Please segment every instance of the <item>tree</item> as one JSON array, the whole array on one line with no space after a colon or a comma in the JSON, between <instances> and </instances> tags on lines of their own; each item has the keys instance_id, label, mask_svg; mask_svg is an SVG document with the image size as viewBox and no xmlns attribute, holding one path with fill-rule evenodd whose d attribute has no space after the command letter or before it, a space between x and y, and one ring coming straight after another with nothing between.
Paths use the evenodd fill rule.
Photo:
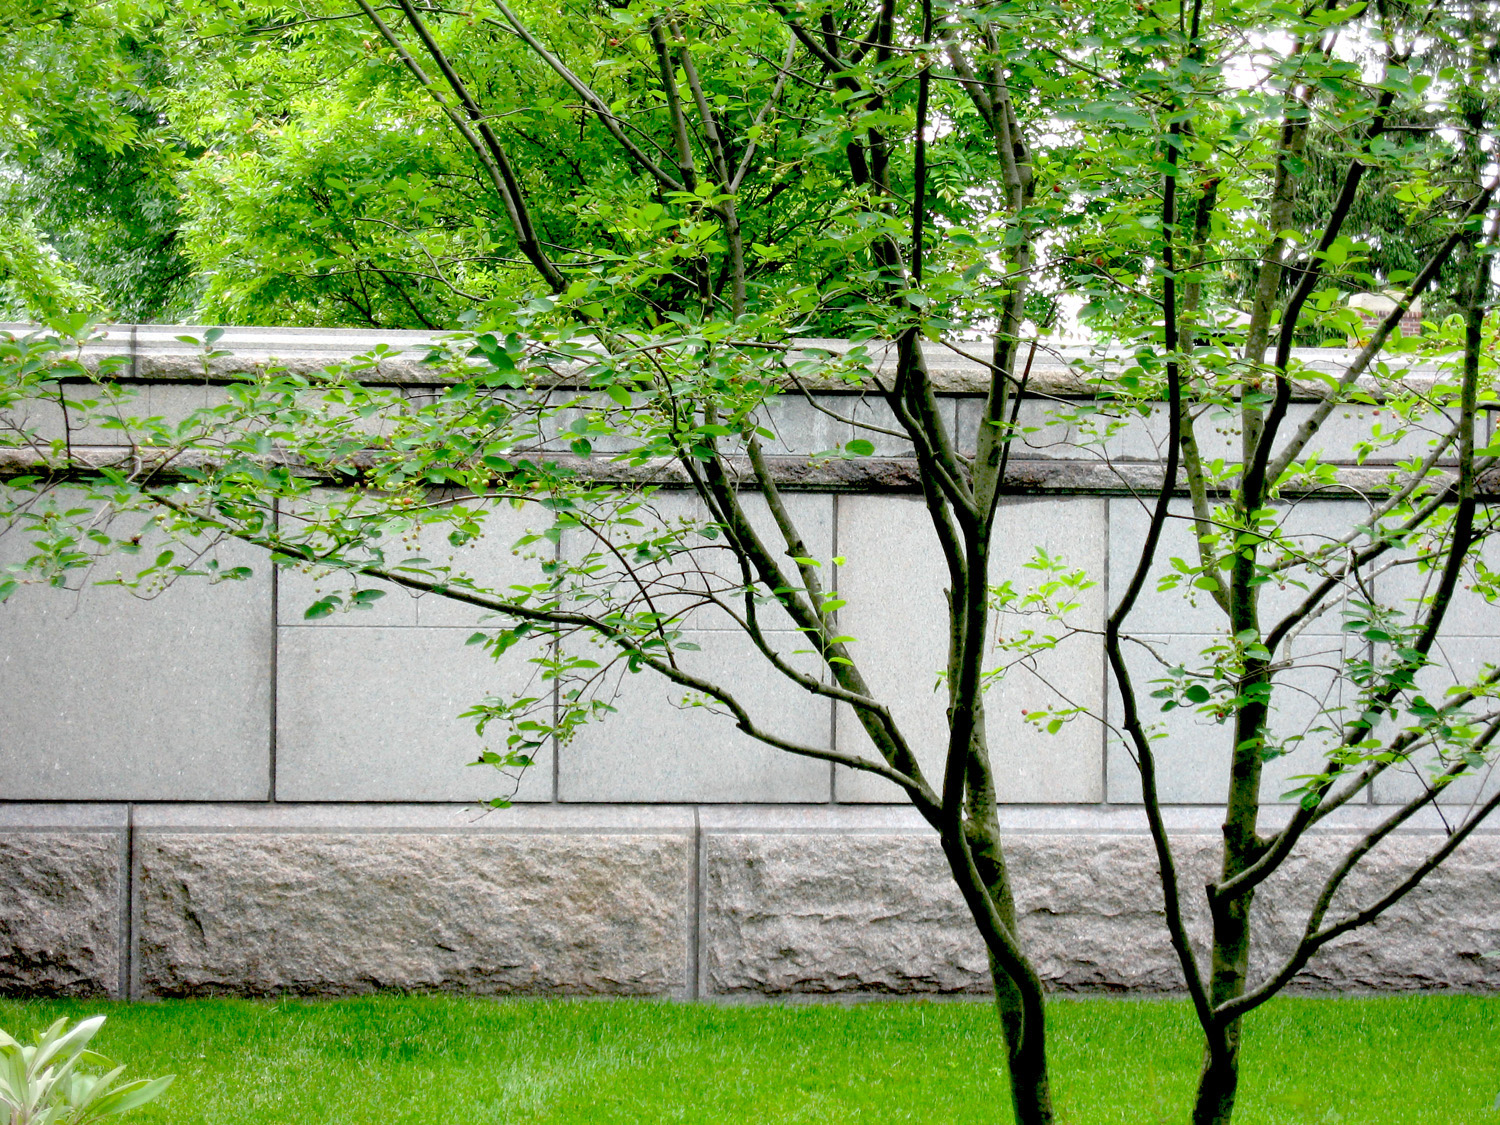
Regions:
<instances>
[{"instance_id":1,"label":"tree","mask_svg":"<svg viewBox=\"0 0 1500 1125\"><path fill-rule=\"evenodd\" d=\"M1486 7L1157 3L673 4L585 7L554 23L499 1L470 8L357 2L354 8L190 9L216 36L296 52L319 35L382 91L384 119L417 133L439 119L485 193L462 237L426 205L432 172L405 174L413 278L370 290L393 247L340 249L367 262L348 289L306 260L307 294L419 304L439 290L475 302L471 329L432 358L449 389L424 402L360 380L384 355L316 375L279 370L237 375L228 400L179 424L137 415L104 366L79 362L81 319L4 346L4 406L67 396L67 380L87 382L73 410L131 435L129 456L109 463L19 421L5 438L26 469L10 481L8 519L37 544L22 578L67 583L100 554L140 549L138 536L111 534L68 489L117 510L146 510L165 534L236 538L266 549L275 565L331 567L350 587L312 605L314 615L373 600L370 577L493 611L506 621L473 637L496 655L525 650L563 700L555 715L535 699L486 699L471 714L510 732L490 764L524 770L536 746L610 710L596 688L608 668L662 675L769 745L888 778L930 822L989 953L1018 1122L1051 1122L1043 988L1020 935L996 812L1008 780L994 765L985 694L1008 673L1089 627L1077 620L1078 592L1097 578L1040 556L1033 590L991 581L1013 466L1036 429L1019 413L1039 335L1028 320L1039 306L1073 295L1109 352L1082 369L1095 398L1043 420L1044 435L1106 458L1119 427L1156 427L1163 460L1147 494L1139 555L1099 637L1121 701L1117 731L1137 767L1171 935L1206 1044L1194 1122L1228 1122L1234 1107L1241 1021L1338 935L1373 920L1443 861L1500 800L1475 798L1428 859L1369 902L1340 900L1351 874L1393 831L1487 762L1500 724L1493 663L1458 675L1433 656L1459 594L1494 600L1480 485L1496 457L1475 422L1495 394L1492 290L1495 25ZM852 422L911 441L947 589L946 733L939 746L920 745L872 690L817 559L785 500L763 421L768 401L818 385L869 387L889 416ZM1160 793L1173 711L1197 713L1230 757L1221 871L1205 892L1213 926L1206 959L1193 945ZM705 608L727 616L782 676L853 711L874 750L863 757L784 739L720 677L692 670L683 622ZM1330 862L1300 942L1264 979L1251 980L1252 904L1290 857L1327 844L1308 831L1395 770L1417 778L1414 795ZM582 538L533 585L509 588L419 555L412 541L439 529L461 545L513 503L546 509L541 536ZM1376 267L1356 219L1371 184L1393 195L1440 235L1415 271ZM1362 649L1330 670L1344 692L1289 735L1275 717L1323 661L1295 643L1311 622L1336 615ZM992 379L969 433L956 435L936 406L927 348L979 353ZM1160 653L1128 626L1151 597L1202 601L1214 637L1197 652ZM1317 440L1337 411L1365 405L1387 417L1358 449L1362 459L1416 438L1419 449L1375 473L1324 461ZM1371 497L1366 517L1316 539L1296 530L1298 498L1354 490ZM1265 829L1275 762L1298 750L1318 763L1296 778L1285 823ZM668 466L699 500L699 519L655 519L649 497ZM236 577L165 550L122 582L141 589L190 574ZM1400 313L1446 278L1457 315L1405 337ZM1372 329L1340 301L1351 287L1401 289L1398 309ZM1308 154L1339 165L1338 191L1308 215ZM1032 712L1037 734L1102 717L1056 702ZM487 264L482 293L455 276L466 238ZM806 349L796 337L834 323L852 339L847 349ZM1292 345L1308 335L1352 345L1318 366ZM340 138L333 147L378 177L386 137L359 151ZM350 202L351 229L396 221ZM1226 417L1238 446L1217 454L1209 430ZM875 449L860 437L826 455L859 460ZM776 640L771 618L790 620L795 650ZM232 371L209 332L203 362ZM1025 615L999 640L999 613Z\"/></svg>"},{"instance_id":2,"label":"tree","mask_svg":"<svg viewBox=\"0 0 1500 1125\"><path fill-rule=\"evenodd\" d=\"M0 111L9 125L0 143L0 304L10 315L55 316L85 308L100 316L143 320L184 314L191 305L193 284L180 242L176 175L187 154L172 141L155 92L168 56L159 41L160 15L134 0L83 5L60 3L0 3L0 60L7 77L0 85Z\"/></svg>"}]
</instances>

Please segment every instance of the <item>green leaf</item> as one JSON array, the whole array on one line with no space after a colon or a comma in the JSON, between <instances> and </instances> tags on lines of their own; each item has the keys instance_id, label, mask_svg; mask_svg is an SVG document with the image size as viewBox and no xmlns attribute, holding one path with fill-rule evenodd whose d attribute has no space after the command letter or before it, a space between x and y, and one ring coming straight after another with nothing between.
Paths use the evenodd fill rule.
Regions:
<instances>
[{"instance_id":1,"label":"green leaf","mask_svg":"<svg viewBox=\"0 0 1500 1125\"><path fill-rule=\"evenodd\" d=\"M337 595L328 595L313 602L304 613L304 618L308 620L317 620L331 615L342 603L342 598Z\"/></svg>"}]
</instances>

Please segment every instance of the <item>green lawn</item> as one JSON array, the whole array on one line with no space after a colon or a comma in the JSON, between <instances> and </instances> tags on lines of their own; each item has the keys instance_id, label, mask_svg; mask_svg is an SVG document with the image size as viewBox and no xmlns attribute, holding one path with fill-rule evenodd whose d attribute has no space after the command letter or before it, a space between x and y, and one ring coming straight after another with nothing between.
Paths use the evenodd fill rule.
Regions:
<instances>
[{"instance_id":1,"label":"green lawn","mask_svg":"<svg viewBox=\"0 0 1500 1125\"><path fill-rule=\"evenodd\" d=\"M996 1123L1010 1120L995 1018L986 1004L910 1002L853 1005L725 1006L628 1001L511 1001L387 996L334 1002L212 1000L150 1004L0 1001L0 1026L19 1034L63 1015L109 1014L97 1047L131 1066L129 1077L176 1073L179 1081L159 1102L120 1120L146 1125L472 1125L508 1122L871 1122ZM1248 1019L1240 1123L1500 1123L1500 998L1416 997L1278 1001ZM1176 1001L1055 1000L1051 1007L1054 1082L1063 1121L1078 1123L1183 1121L1197 1062L1196 1030L1189 1007Z\"/></svg>"}]
</instances>

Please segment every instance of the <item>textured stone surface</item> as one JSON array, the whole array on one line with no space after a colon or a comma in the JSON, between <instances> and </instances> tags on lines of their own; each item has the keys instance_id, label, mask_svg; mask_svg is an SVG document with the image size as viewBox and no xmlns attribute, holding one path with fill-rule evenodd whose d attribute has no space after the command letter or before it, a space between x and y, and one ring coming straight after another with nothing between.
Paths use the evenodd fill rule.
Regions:
<instances>
[{"instance_id":1,"label":"textured stone surface","mask_svg":"<svg viewBox=\"0 0 1500 1125\"><path fill-rule=\"evenodd\" d=\"M701 962L705 990L713 993L850 992L983 992L989 987L986 957L931 834L746 834L709 835L705 840L704 939ZM1153 849L1145 835L1036 835L1013 836L1007 841L1024 938L1039 973L1057 991L1178 991L1183 981L1165 929ZM1500 966L1481 955L1500 946L1500 840L1485 835L1467 843L1450 862L1373 926L1346 936L1326 947L1294 982L1299 990L1500 988ZM1306 921L1306 911L1344 838L1321 835L1257 896L1255 975L1265 974L1292 946ZM1374 853L1335 901L1335 911L1372 900L1440 839L1411 834ZM1209 835L1177 839L1186 916L1198 942L1207 934L1201 890L1216 862L1217 840Z\"/></svg>"},{"instance_id":2,"label":"textured stone surface","mask_svg":"<svg viewBox=\"0 0 1500 1125\"><path fill-rule=\"evenodd\" d=\"M472 801L502 796L529 801L550 800L554 792L551 742L533 755L536 764L524 770L500 773L489 767L470 767L485 748L503 751L511 728L496 722L481 737L461 714L488 697L541 699L542 717L551 721L551 689L528 659L540 649L529 645L515 646L498 662L480 647L464 644L471 630L445 627L332 627L281 627L278 639L278 742L277 799L296 801Z\"/></svg>"},{"instance_id":3,"label":"textured stone surface","mask_svg":"<svg viewBox=\"0 0 1500 1125\"><path fill-rule=\"evenodd\" d=\"M564 834L146 833L138 835L137 987L142 995L358 993L376 989L449 990L484 993L661 995L685 990L691 840L686 834Z\"/></svg>"},{"instance_id":4,"label":"textured stone surface","mask_svg":"<svg viewBox=\"0 0 1500 1125\"><path fill-rule=\"evenodd\" d=\"M105 996L117 994L120 982L121 887L122 847L119 832L8 831L0 834L0 983L0 995Z\"/></svg>"},{"instance_id":5,"label":"textured stone surface","mask_svg":"<svg viewBox=\"0 0 1500 1125\"><path fill-rule=\"evenodd\" d=\"M211 585L199 578L181 578L155 595L137 597L128 589L91 584L144 565L151 556L111 559L75 579L81 589L63 590L25 584L0 607L0 793L7 799L60 800L259 800L268 796L270 767L270 678L272 635L269 565L263 553L226 542L213 551L222 567L249 566L253 577ZM12 535L0 540L0 564L25 552L25 537ZM124 536L140 528L139 516L113 523L112 533ZM176 545L179 559L207 544Z\"/></svg>"},{"instance_id":6,"label":"textured stone surface","mask_svg":"<svg viewBox=\"0 0 1500 1125\"><path fill-rule=\"evenodd\" d=\"M830 768L826 762L772 748L737 730L734 718L722 707L700 706L688 691L649 671L630 674L617 665L600 692L618 711L586 725L559 752L558 794L561 801L786 802L826 802L830 793ZM699 647L676 657L682 669L725 685L758 723L773 735L817 748L829 746L833 719L827 701L811 695L770 666L745 635L724 631L684 631L681 639ZM807 645L801 634L773 633L768 638L790 662L812 672L810 658L795 654Z\"/></svg>"},{"instance_id":7,"label":"textured stone surface","mask_svg":"<svg viewBox=\"0 0 1500 1125\"><path fill-rule=\"evenodd\" d=\"M892 993L978 991L988 982L984 949L965 915L933 836L787 834L704 836L704 916L700 969L706 994L867 991Z\"/></svg>"},{"instance_id":8,"label":"textured stone surface","mask_svg":"<svg viewBox=\"0 0 1500 1125\"><path fill-rule=\"evenodd\" d=\"M856 496L839 500L839 554L848 560L838 568L839 595L849 602L840 612L839 629L857 639L850 649L877 698L887 701L931 782L937 785L947 741L946 694L937 688L947 657L947 573L925 506L918 500ZM1022 628L1061 637L1057 647L1025 662L995 650L987 656L986 669L1010 668L986 695L989 742L1004 800L1014 802L1098 801L1103 795L1103 728L1085 717L1067 723L1057 735L1041 734L1026 721L1026 713L1053 706L1082 706L1097 715L1103 704L1103 654L1097 631L1103 629L1105 596L1102 582L1079 593L1071 624L1092 632L1070 635L1040 614L998 613L993 617L996 635L1015 637ZM1028 566L1037 548L1097 577L1104 571L1106 545L1105 500L1086 496L1061 501L1007 500L1001 510L989 579L992 584L1009 582L1020 596L1052 577ZM836 783L840 802L905 802L905 796L892 782L840 767ZM852 710L839 707L836 744L841 752L872 756L875 752Z\"/></svg>"}]
</instances>

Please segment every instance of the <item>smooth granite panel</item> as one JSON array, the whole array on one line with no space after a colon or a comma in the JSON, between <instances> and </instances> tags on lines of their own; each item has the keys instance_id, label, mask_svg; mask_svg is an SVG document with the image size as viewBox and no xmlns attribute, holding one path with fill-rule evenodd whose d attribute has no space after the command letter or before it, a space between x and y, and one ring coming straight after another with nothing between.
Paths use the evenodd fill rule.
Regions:
<instances>
[{"instance_id":1,"label":"smooth granite panel","mask_svg":"<svg viewBox=\"0 0 1500 1125\"><path fill-rule=\"evenodd\" d=\"M0 763L0 790L10 799L78 800L259 800L268 796L270 767L271 569L265 555L230 543L212 551L224 568L249 566L252 578L210 585L202 578L182 578L153 596L92 584L149 559L110 560L76 576L76 591L25 584L0 609ZM12 536L0 546L11 557L26 547Z\"/></svg>"},{"instance_id":2,"label":"smooth granite panel","mask_svg":"<svg viewBox=\"0 0 1500 1125\"><path fill-rule=\"evenodd\" d=\"M855 420L868 422L889 416L884 403L876 391L828 394L790 388L762 403L753 415L756 425L770 434L759 434L766 455L808 457L833 450L862 435L879 444L882 436L851 425ZM544 425L549 448L565 449L574 437L587 437L595 454L609 454L639 448L644 438L630 432L631 422L612 398L601 392L575 394L559 390L556 401L570 403ZM743 454L743 443L739 437L723 437L719 448L732 454ZM881 445L881 456L898 455L885 450L897 447ZM648 427L657 424L649 414L641 420ZM875 423L891 428L889 420ZM636 396L637 405L645 400Z\"/></svg>"},{"instance_id":3,"label":"smooth granite panel","mask_svg":"<svg viewBox=\"0 0 1500 1125\"><path fill-rule=\"evenodd\" d=\"M1474 564L1481 561L1491 575L1500 572L1500 532L1489 531L1493 522L1500 519L1500 505L1486 505L1476 512L1476 531L1484 536L1482 542L1471 550L1443 619L1440 637L1500 637L1500 604L1485 596ZM1428 601L1437 590L1446 556L1433 554L1439 548L1428 538L1416 544L1429 569L1419 568L1417 551L1404 551L1382 560L1387 567L1378 580L1379 601L1400 613L1407 622L1425 620L1429 608ZM1498 649L1492 660L1500 660Z\"/></svg>"},{"instance_id":4,"label":"smooth granite panel","mask_svg":"<svg viewBox=\"0 0 1500 1125\"><path fill-rule=\"evenodd\" d=\"M540 422L540 445L548 449L565 451L579 438L587 440L593 453L606 455L638 448L643 440L638 431L640 422L623 412L620 406L604 392L579 392L560 390L555 394L556 413ZM641 395L632 395L634 402L639 405L643 400ZM643 420L648 427L652 423L649 415Z\"/></svg>"},{"instance_id":5,"label":"smooth granite panel","mask_svg":"<svg viewBox=\"0 0 1500 1125\"><path fill-rule=\"evenodd\" d=\"M885 399L874 393L848 398L840 412L851 419L851 439L858 438L868 441L874 446L874 455L884 457L915 457L915 445Z\"/></svg>"},{"instance_id":6,"label":"smooth granite panel","mask_svg":"<svg viewBox=\"0 0 1500 1125\"><path fill-rule=\"evenodd\" d=\"M278 575L277 618L280 626L312 626L320 628L386 626L393 627L417 625L417 596L398 585L369 577L301 564L282 569ZM306 616L314 604L327 597L337 597L341 601L330 614L313 618ZM383 596L372 602L359 603L352 598L356 592L378 590Z\"/></svg>"},{"instance_id":7,"label":"smooth granite panel","mask_svg":"<svg viewBox=\"0 0 1500 1125\"><path fill-rule=\"evenodd\" d=\"M694 492L661 491L624 516L640 525L619 524L606 539L590 532L571 530L564 534L560 549L564 559L594 568L585 591L592 600L581 603L588 612L599 613L603 598L612 607L628 606L632 612L654 612L671 618L680 629L742 631L735 618L744 619L743 571L717 527L700 530L710 519L706 508ZM811 557L819 560L822 582L831 582L833 546L833 498L826 494L794 493L783 495L784 507ZM741 500L745 515L769 553L777 560L788 582L800 588L801 579L786 542L762 496L747 489ZM762 630L793 629L792 620L780 606L768 600L758 603L757 617ZM661 540L667 531L679 533L679 540L667 554Z\"/></svg>"},{"instance_id":8,"label":"smooth granite panel","mask_svg":"<svg viewBox=\"0 0 1500 1125\"><path fill-rule=\"evenodd\" d=\"M149 387L138 384L69 384L63 391L66 407L53 398L24 401L0 411L0 421L11 438L19 440L21 432L29 431L28 444L39 445L44 449L53 442L78 446L124 446L141 436L134 422L151 415Z\"/></svg>"},{"instance_id":9,"label":"smooth granite panel","mask_svg":"<svg viewBox=\"0 0 1500 1125\"><path fill-rule=\"evenodd\" d=\"M1225 802L1234 734L1232 724L1219 721L1216 714L1191 704L1163 711L1164 700L1152 698L1151 692L1168 687L1169 668L1184 667L1197 682L1212 689L1212 648L1219 638L1183 634L1139 635L1124 648L1140 715L1152 737L1159 799L1165 803L1208 804ZM1264 764L1262 801L1275 802L1302 783L1295 776L1320 772L1338 735L1331 731L1350 719L1355 694L1340 672L1345 662L1364 648L1351 637L1304 635L1278 657L1295 665L1278 672L1273 681L1271 732L1273 743L1283 753ZM1118 688L1111 674L1108 695L1109 721L1108 798L1111 802L1138 803L1142 797L1134 744L1126 736Z\"/></svg>"},{"instance_id":10,"label":"smooth granite panel","mask_svg":"<svg viewBox=\"0 0 1500 1125\"><path fill-rule=\"evenodd\" d=\"M538 699L543 721L552 721L552 690L530 659L539 650L522 644L509 649L498 662L483 647L466 645L470 629L429 627L391 628L374 626L361 628L282 627L278 638L278 800L378 800L475 801L504 796L527 801L552 800L552 748L550 743L533 755L537 764L514 775L471 765L487 747L503 754L510 728L498 721L478 736L474 719L460 718L461 713L489 697Z\"/></svg>"},{"instance_id":11,"label":"smooth granite panel","mask_svg":"<svg viewBox=\"0 0 1500 1125\"><path fill-rule=\"evenodd\" d=\"M1356 501L1304 500L1282 507L1281 525L1295 553L1283 557L1284 564L1262 587L1259 604L1262 629L1268 631L1286 614L1297 608L1322 578L1343 561L1344 553L1336 553L1326 561L1309 565L1308 556L1341 538L1368 520L1369 506ZM1175 572L1174 557L1193 567L1199 566L1199 549L1194 536L1190 505L1185 499L1172 502L1153 564L1139 598L1124 627L1126 632L1148 634L1179 633L1210 634L1227 628L1227 614L1216 605L1210 593L1183 581L1171 589L1161 590L1158 583ZM1117 601L1129 585L1143 550L1154 498L1109 500L1109 586L1112 602ZM1341 634L1348 600L1362 597L1358 583L1346 580L1325 599L1327 609L1309 620L1303 632L1311 634ZM1271 552L1262 552L1263 562L1272 562Z\"/></svg>"},{"instance_id":12,"label":"smooth granite panel","mask_svg":"<svg viewBox=\"0 0 1500 1125\"><path fill-rule=\"evenodd\" d=\"M1103 708L1103 660L1097 634L1104 616L1105 502L1094 497L1057 500L1008 499L1001 507L991 566L991 585L1007 584L1017 597L996 613L988 669L1005 670L986 694L988 736L1003 801L1065 802L1101 800L1103 735L1097 719ZM945 690L938 677L947 660L947 573L924 505L919 500L891 497L841 497L839 511L839 594L848 603L840 612L840 631L857 638L850 651L877 697L887 700L932 783L939 785L947 734ZM835 790L839 801L905 801L904 792L881 778L840 768ZM1053 603L1076 602L1064 625L1048 619L1041 603L1026 604L1027 597L1065 573L1084 570L1091 585L1050 595ZM853 711L839 707L838 734L840 752L869 756L875 752ZM1056 645L1032 656L993 644L997 637L1014 644L1025 631L1056 639ZM1053 735L1034 726L1038 712L1050 708L1085 708ZM1039 547L1063 570L1037 569Z\"/></svg>"},{"instance_id":13,"label":"smooth granite panel","mask_svg":"<svg viewBox=\"0 0 1500 1125\"><path fill-rule=\"evenodd\" d=\"M791 388L764 403L754 414L756 424L771 435L761 434L762 451L767 455L806 457L835 450L856 437L864 437L876 444L878 455L893 456L911 448L908 440L875 432L855 423L873 424L889 429L897 429L883 400L876 392L837 394L802 392ZM641 439L628 433L588 432L590 420L603 427L622 427L625 423L616 402L602 392L566 397L577 404L565 407L545 423L549 448L565 449L574 436L587 436L596 455L614 453L639 447ZM743 446L738 438L723 438L721 449L743 453Z\"/></svg>"},{"instance_id":14,"label":"smooth granite panel","mask_svg":"<svg viewBox=\"0 0 1500 1125\"><path fill-rule=\"evenodd\" d=\"M848 442L852 436L847 418L849 404L854 400L844 396L808 395L787 391L757 412L757 421L775 436L769 439L762 437L763 451L769 455L810 455L833 450Z\"/></svg>"},{"instance_id":15,"label":"smooth granite panel","mask_svg":"<svg viewBox=\"0 0 1500 1125\"><path fill-rule=\"evenodd\" d=\"M0 828L0 884L6 892L0 898L0 995L101 997L118 996L121 979L121 912L123 905L123 833L119 831L41 830L7 826Z\"/></svg>"},{"instance_id":16,"label":"smooth granite panel","mask_svg":"<svg viewBox=\"0 0 1500 1125\"><path fill-rule=\"evenodd\" d=\"M520 546L521 538L547 531L555 517L535 503L516 508L505 502L491 508L483 521L481 534L456 546L449 540L450 528L440 525L424 528L417 538L418 551L435 566L454 578L467 578L482 588L509 597L513 585L533 586L545 580L541 565L556 558L557 544L545 538ZM431 592L416 597L417 621L423 626L504 627L514 622L481 608Z\"/></svg>"},{"instance_id":17,"label":"smooth granite panel","mask_svg":"<svg viewBox=\"0 0 1500 1125\"><path fill-rule=\"evenodd\" d=\"M683 995L687 987L692 837L685 833L482 833L404 834L148 832L137 836L137 989L142 996L348 994L388 989L496 994Z\"/></svg>"},{"instance_id":18,"label":"smooth granite panel","mask_svg":"<svg viewBox=\"0 0 1500 1125\"><path fill-rule=\"evenodd\" d=\"M1409 704L1416 696L1438 706L1446 699L1448 688L1473 684L1486 674L1488 667L1500 663L1500 640L1488 637L1450 636L1436 642L1430 656L1434 663L1417 674L1417 692L1404 697ZM1372 786L1376 803L1401 805L1428 791L1433 779L1454 763L1454 756L1439 758L1429 744L1404 762L1393 764ZM1477 801L1489 799L1500 787L1500 772L1495 767L1497 752L1493 742L1487 750L1487 762L1460 778L1447 783L1436 803L1452 821L1462 822ZM1376 733L1389 739L1396 731L1410 727L1415 717L1405 709L1396 726L1386 719ZM1465 708L1471 718L1495 713L1492 698Z\"/></svg>"},{"instance_id":19,"label":"smooth granite panel","mask_svg":"<svg viewBox=\"0 0 1500 1125\"><path fill-rule=\"evenodd\" d=\"M517 508L502 500L483 513L481 533L452 543L453 527L446 523L416 525L394 532L378 544L385 552L387 565L396 566L410 559L425 560L418 565L428 573L412 575L437 580L458 580L470 582L481 590L509 597L511 585L537 583L543 580L539 559L555 557L555 546L547 539L520 548L516 544L524 535L551 527L554 516L534 503ZM421 593L391 582L303 564L281 571L278 606L280 625L314 624L321 628L429 625L478 626L500 620L487 610L435 593ZM309 621L305 613L317 599L333 594L342 600L331 614ZM355 590L380 590L384 596L373 602L356 606L350 595ZM318 493L324 501L337 495L327 491ZM283 522L293 518L283 513Z\"/></svg>"},{"instance_id":20,"label":"smooth granite panel","mask_svg":"<svg viewBox=\"0 0 1500 1125\"><path fill-rule=\"evenodd\" d=\"M957 993L989 990L987 958L932 833L760 833L748 830L705 835L704 942L700 958L704 993L723 995L806 993ZM1023 943L1042 978L1054 992L1182 991L1182 971L1167 936L1154 852L1145 834L1048 834L1008 836L1006 843ZM1500 889L1500 837L1490 834L1467 841L1446 865L1376 922L1326 946L1293 981L1293 991L1492 989L1500 987L1500 972L1484 954L1500 945L1500 919L1492 908ZM1256 895L1252 976L1260 980L1285 958L1305 925L1307 909L1337 858L1354 842L1349 837L1312 836ZM1334 901L1333 918L1373 901L1442 840L1424 833L1398 836L1369 856ZM1218 862L1219 839L1205 835L1174 838L1188 925L1202 957L1208 914L1201 889Z\"/></svg>"},{"instance_id":21,"label":"smooth granite panel","mask_svg":"<svg viewBox=\"0 0 1500 1125\"><path fill-rule=\"evenodd\" d=\"M735 720L721 705L708 706L696 695L647 669L633 674L617 663L596 689L616 711L585 724L559 754L559 799L565 801L746 802L826 802L831 794L828 763L768 746L737 730ZM831 710L827 700L809 694L770 665L743 634L725 631L688 632L682 638L700 648L677 653L679 664L686 671L721 683L746 708L753 720L772 735L820 749L830 746ZM778 633L768 638L791 663L811 672L808 659L795 653L806 645L799 633ZM602 651L593 657L602 664L611 657Z\"/></svg>"},{"instance_id":22,"label":"smooth granite panel","mask_svg":"<svg viewBox=\"0 0 1500 1125\"><path fill-rule=\"evenodd\" d=\"M947 660L946 572L924 503L911 498L846 496L839 498L839 553L846 561L838 567L838 594L847 603L839 612L839 632L854 639L849 646L850 655L874 695L885 702L934 787L941 784L940 766L946 735L945 700L939 675ZM840 767L835 776L835 795L840 802L863 800L905 802L905 792L885 780ZM851 709L839 705L835 731L840 752L871 759L876 752Z\"/></svg>"},{"instance_id":23,"label":"smooth granite panel","mask_svg":"<svg viewBox=\"0 0 1500 1125\"><path fill-rule=\"evenodd\" d=\"M282 568L278 573L277 624L283 626L314 626L321 628L384 626L413 626L417 624L417 595L395 584L371 577L303 563ZM313 619L307 616L317 601L336 596L340 601L331 613ZM408 556L417 554L416 549L400 550L395 543L385 544L390 563L398 563ZM352 596L361 591L379 591L382 596L372 602L357 603ZM279 517L284 526L295 518L284 512Z\"/></svg>"},{"instance_id":24,"label":"smooth granite panel","mask_svg":"<svg viewBox=\"0 0 1500 1125\"><path fill-rule=\"evenodd\" d=\"M1167 407L1153 403L1146 411L1107 402L1029 398L1022 401L1012 455L1016 458L1061 458L1100 461L1142 462L1164 459L1167 448ZM1446 416L1431 414L1403 424L1386 408L1346 405L1337 407L1306 446L1299 460L1316 451L1324 462L1379 464L1429 456L1435 440L1448 432ZM1194 412L1194 432L1203 460L1242 461L1243 445L1239 415L1216 404L1198 406ZM1286 449L1299 427L1313 414L1313 404L1295 403L1290 406L1275 443L1278 453ZM981 415L984 400L974 397L960 399L959 422L966 433ZM1454 461L1452 454L1444 456L1444 464Z\"/></svg>"},{"instance_id":25,"label":"smooth granite panel","mask_svg":"<svg viewBox=\"0 0 1500 1125\"><path fill-rule=\"evenodd\" d=\"M17 428L31 428L42 441L70 441L76 446L125 446L144 443L150 438L160 445L159 432L163 426L172 434L193 414L228 400L223 388L196 382L129 382L100 386L69 385L65 393L70 405L66 417L56 400L33 401L6 413Z\"/></svg>"}]
</instances>

